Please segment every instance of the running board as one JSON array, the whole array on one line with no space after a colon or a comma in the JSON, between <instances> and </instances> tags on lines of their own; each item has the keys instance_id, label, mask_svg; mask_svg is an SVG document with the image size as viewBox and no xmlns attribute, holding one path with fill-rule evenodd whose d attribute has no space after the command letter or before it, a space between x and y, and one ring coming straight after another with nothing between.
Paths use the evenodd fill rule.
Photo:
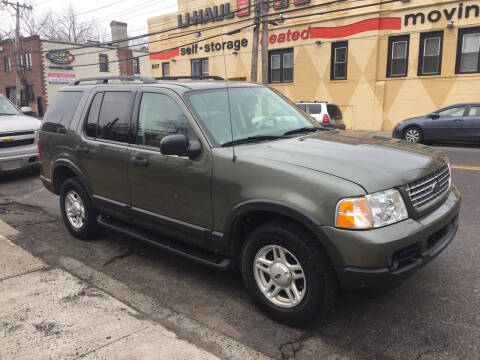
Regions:
<instances>
[{"instance_id":1,"label":"running board","mask_svg":"<svg viewBox=\"0 0 480 360\"><path fill-rule=\"evenodd\" d=\"M167 251L173 254L181 256L208 267L224 271L232 269L234 264L231 259L222 257L199 248L191 246L182 242L155 235L154 233L147 232L119 221L99 215L97 221L99 225L108 229L137 239Z\"/></svg>"}]
</instances>

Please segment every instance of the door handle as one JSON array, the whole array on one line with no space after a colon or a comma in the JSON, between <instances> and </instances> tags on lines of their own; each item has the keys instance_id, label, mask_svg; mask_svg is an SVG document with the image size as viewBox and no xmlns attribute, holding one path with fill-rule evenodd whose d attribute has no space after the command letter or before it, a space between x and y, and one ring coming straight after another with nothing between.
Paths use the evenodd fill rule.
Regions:
<instances>
[{"instance_id":1,"label":"door handle","mask_svg":"<svg viewBox=\"0 0 480 360\"><path fill-rule=\"evenodd\" d=\"M77 145L75 149L77 152L86 154L89 153L89 147L87 146Z\"/></svg>"},{"instance_id":2,"label":"door handle","mask_svg":"<svg viewBox=\"0 0 480 360\"><path fill-rule=\"evenodd\" d=\"M461 122L464 120L460 119L454 119L454 122Z\"/></svg>"},{"instance_id":3,"label":"door handle","mask_svg":"<svg viewBox=\"0 0 480 360\"><path fill-rule=\"evenodd\" d=\"M149 163L148 159L142 158L137 158L136 156L132 156L130 159L130 162L135 165L140 166L147 167Z\"/></svg>"}]
</instances>

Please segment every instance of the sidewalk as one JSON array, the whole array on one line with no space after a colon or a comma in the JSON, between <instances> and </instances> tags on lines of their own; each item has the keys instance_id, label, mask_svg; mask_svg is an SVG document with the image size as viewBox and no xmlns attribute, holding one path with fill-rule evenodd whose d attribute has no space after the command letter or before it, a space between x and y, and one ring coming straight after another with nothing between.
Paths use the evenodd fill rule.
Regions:
<instances>
[{"instance_id":1,"label":"sidewalk","mask_svg":"<svg viewBox=\"0 0 480 360\"><path fill-rule=\"evenodd\" d=\"M44 263L9 241L6 237L16 235L16 231L0 220L0 359L75 359L79 358L92 359L219 359L213 355L179 338L173 333L152 321L142 318L142 314L97 288L89 285L75 276L61 269L51 269Z\"/></svg>"}]
</instances>

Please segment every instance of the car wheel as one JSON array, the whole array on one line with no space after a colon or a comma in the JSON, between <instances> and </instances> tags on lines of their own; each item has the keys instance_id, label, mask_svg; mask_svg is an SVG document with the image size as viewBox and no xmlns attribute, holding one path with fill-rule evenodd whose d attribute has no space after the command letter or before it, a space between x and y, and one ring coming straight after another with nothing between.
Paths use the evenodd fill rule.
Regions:
<instances>
[{"instance_id":1,"label":"car wheel","mask_svg":"<svg viewBox=\"0 0 480 360\"><path fill-rule=\"evenodd\" d=\"M405 140L408 142L414 143L418 143L422 142L423 138L423 135L421 130L417 127L409 127L404 131L403 138Z\"/></svg>"},{"instance_id":2,"label":"car wheel","mask_svg":"<svg viewBox=\"0 0 480 360\"><path fill-rule=\"evenodd\" d=\"M269 222L258 227L249 234L241 255L241 269L244 283L249 294L257 305L270 317L280 322L294 326L304 324L312 320L317 313L328 311L335 301L337 289L337 283L334 271L323 249L316 245L311 235L302 229L292 224L275 222Z\"/></svg>"},{"instance_id":3,"label":"car wheel","mask_svg":"<svg viewBox=\"0 0 480 360\"><path fill-rule=\"evenodd\" d=\"M100 233L101 229L97 223L97 212L83 186L77 178L69 178L62 184L60 192L60 204L62 216L65 224L70 233L75 237L79 239L86 240L95 238Z\"/></svg>"}]
</instances>

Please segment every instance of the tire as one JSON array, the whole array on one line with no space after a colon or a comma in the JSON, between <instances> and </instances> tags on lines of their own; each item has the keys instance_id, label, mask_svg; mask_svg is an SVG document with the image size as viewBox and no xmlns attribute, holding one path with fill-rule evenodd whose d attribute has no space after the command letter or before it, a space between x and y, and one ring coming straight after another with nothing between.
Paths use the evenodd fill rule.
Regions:
<instances>
[{"instance_id":1,"label":"tire","mask_svg":"<svg viewBox=\"0 0 480 360\"><path fill-rule=\"evenodd\" d=\"M97 212L92 203L88 195L78 178L74 177L66 180L62 185L60 191L60 206L63 220L70 233L75 237L82 240L87 240L95 238L100 234L101 230L97 223ZM68 206L76 212L78 213L77 219L82 218L82 222L78 221L76 223L72 220L70 220L66 210L67 206ZM70 206L72 203L70 195L81 201L76 203L82 205L81 207L77 206Z\"/></svg>"},{"instance_id":2,"label":"tire","mask_svg":"<svg viewBox=\"0 0 480 360\"><path fill-rule=\"evenodd\" d=\"M421 143L423 140L423 134L420 128L416 126L411 126L406 129L403 134L403 139L407 141L407 142L416 143Z\"/></svg>"},{"instance_id":3,"label":"tire","mask_svg":"<svg viewBox=\"0 0 480 360\"><path fill-rule=\"evenodd\" d=\"M244 283L249 294L255 303L266 315L279 322L292 326L300 326L314 319L316 313L325 313L330 309L336 298L338 285L334 271L326 254L321 247L316 245L313 236L294 224L275 222L269 222L259 226L249 234L241 254L241 270ZM294 267L297 262L303 271L304 280L290 280L290 283L295 283L299 297L294 297L296 301L287 300L288 294L284 287L276 297L267 298L261 287L266 282L270 283L275 276L277 282L283 281L283 285L288 286L288 279L293 279L294 273L297 277L301 274L300 270L291 271ZM273 252L280 248L284 250L286 260L283 264L288 263L289 275L285 273L286 267L273 261L269 275L264 271L257 270L256 265L258 261L272 260ZM271 288L270 295L274 295L280 287L275 284L275 288ZM282 263L281 256L276 261ZM278 274L284 272L284 277ZM271 248L270 253L265 253ZM291 291L289 295L295 295Z\"/></svg>"}]
</instances>

